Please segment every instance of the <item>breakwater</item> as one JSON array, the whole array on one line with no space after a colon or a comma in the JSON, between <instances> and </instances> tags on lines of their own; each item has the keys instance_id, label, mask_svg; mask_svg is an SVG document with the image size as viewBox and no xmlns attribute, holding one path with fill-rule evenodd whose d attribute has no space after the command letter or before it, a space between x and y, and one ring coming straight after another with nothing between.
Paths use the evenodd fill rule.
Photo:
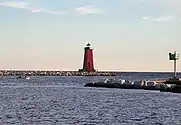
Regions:
<instances>
[{"instance_id":1,"label":"breakwater","mask_svg":"<svg viewBox=\"0 0 181 125\"><path fill-rule=\"evenodd\" d=\"M36 76L115 76L118 74L115 72L86 72L70 71L38 71L22 70L0 70L0 76L16 76L21 75Z\"/></svg>"},{"instance_id":2,"label":"breakwater","mask_svg":"<svg viewBox=\"0 0 181 125\"><path fill-rule=\"evenodd\" d=\"M85 87L98 87L111 88L128 89L134 89L151 90L157 90L162 92L166 92L181 93L181 81L178 79L175 80L175 79L168 80L164 81L166 80L154 81L147 81L143 80L139 81L133 81L135 82L126 80L114 81L116 80L111 81L108 79L104 80L106 81L100 82L93 82L85 84L84 88Z\"/></svg>"}]
</instances>

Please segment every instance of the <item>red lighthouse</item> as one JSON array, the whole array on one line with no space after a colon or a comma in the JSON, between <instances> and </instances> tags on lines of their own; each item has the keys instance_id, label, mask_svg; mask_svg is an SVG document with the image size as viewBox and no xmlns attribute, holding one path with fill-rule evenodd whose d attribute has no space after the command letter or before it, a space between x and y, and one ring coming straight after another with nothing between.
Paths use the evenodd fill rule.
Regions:
<instances>
[{"instance_id":1,"label":"red lighthouse","mask_svg":"<svg viewBox=\"0 0 181 125\"><path fill-rule=\"evenodd\" d=\"M83 69L82 69L78 71L89 72L95 72L93 58L93 49L89 46L92 46L88 43L84 48L84 58L83 65Z\"/></svg>"}]
</instances>

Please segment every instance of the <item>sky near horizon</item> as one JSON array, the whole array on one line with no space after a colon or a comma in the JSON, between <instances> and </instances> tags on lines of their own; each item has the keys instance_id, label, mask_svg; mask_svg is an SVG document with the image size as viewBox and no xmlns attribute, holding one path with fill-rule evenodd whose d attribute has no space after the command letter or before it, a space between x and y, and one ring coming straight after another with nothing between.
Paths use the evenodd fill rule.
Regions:
<instances>
[{"instance_id":1,"label":"sky near horizon","mask_svg":"<svg viewBox=\"0 0 181 125\"><path fill-rule=\"evenodd\" d=\"M12 69L55 70L77 70L82 68L83 57L84 51L84 47L89 41L94 49L94 53L95 69L102 70L133 71L172 71L173 64L174 63L168 60L168 53L176 51L181 54L181 0L95 0L16 0L0 0L0 69ZM181 60L178 60L178 71L181 71Z\"/></svg>"}]
</instances>

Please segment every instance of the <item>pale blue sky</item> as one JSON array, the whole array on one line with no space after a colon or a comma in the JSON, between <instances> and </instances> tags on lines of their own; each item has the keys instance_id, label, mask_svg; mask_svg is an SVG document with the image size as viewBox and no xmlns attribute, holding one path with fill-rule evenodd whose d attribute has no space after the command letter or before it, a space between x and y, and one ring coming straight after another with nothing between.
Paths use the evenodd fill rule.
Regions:
<instances>
[{"instance_id":1,"label":"pale blue sky","mask_svg":"<svg viewBox=\"0 0 181 125\"><path fill-rule=\"evenodd\" d=\"M181 0L95 0L17 0L0 0L0 40L1 44L0 49L0 69L28 69L57 70L77 70L82 67L83 55L83 48L89 40L94 50L95 68L99 70L137 71L172 71L172 62L168 61L168 53L175 50L181 53ZM178 70L181 71L181 62L178 60Z\"/></svg>"}]
</instances>

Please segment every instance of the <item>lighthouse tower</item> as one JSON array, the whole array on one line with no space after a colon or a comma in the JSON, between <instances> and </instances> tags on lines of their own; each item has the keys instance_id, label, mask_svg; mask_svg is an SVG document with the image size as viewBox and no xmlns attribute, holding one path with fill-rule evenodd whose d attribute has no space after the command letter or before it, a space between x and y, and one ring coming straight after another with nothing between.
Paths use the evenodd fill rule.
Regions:
<instances>
[{"instance_id":1,"label":"lighthouse tower","mask_svg":"<svg viewBox=\"0 0 181 125\"><path fill-rule=\"evenodd\" d=\"M89 72L95 72L93 58L93 48L92 50L91 46L89 42L84 48L84 58L83 65L83 69L82 69L78 71Z\"/></svg>"}]
</instances>

